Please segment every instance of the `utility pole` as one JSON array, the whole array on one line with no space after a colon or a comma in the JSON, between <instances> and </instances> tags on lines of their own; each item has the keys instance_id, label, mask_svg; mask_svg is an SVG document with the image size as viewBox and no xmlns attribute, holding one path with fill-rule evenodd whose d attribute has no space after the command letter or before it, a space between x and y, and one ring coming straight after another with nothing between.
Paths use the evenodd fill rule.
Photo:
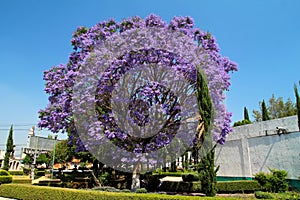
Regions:
<instances>
[{"instance_id":1,"label":"utility pole","mask_svg":"<svg viewBox=\"0 0 300 200\"><path fill-rule=\"evenodd\" d=\"M35 128L34 126L32 127L33 133L33 137L34 135L36 139L35 140L35 145L34 154L34 158L31 169L31 180L34 180L34 172L36 164L37 155L38 141L38 136L35 136L35 131L34 133ZM39 130L40 132L40 129Z\"/></svg>"}]
</instances>

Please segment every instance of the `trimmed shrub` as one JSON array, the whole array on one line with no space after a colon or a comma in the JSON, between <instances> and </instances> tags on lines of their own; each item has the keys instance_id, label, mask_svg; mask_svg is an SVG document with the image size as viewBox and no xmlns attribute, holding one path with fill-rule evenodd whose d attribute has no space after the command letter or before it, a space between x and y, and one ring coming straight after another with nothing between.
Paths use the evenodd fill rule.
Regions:
<instances>
[{"instance_id":1,"label":"trimmed shrub","mask_svg":"<svg viewBox=\"0 0 300 200\"><path fill-rule=\"evenodd\" d=\"M7 183L11 183L12 181L12 177L8 171L4 170L0 170L0 183L2 184Z\"/></svg>"},{"instance_id":2,"label":"trimmed shrub","mask_svg":"<svg viewBox=\"0 0 300 200\"><path fill-rule=\"evenodd\" d=\"M10 174L14 176L23 176L24 174L24 172L22 171L9 171Z\"/></svg>"},{"instance_id":3,"label":"trimmed shrub","mask_svg":"<svg viewBox=\"0 0 300 200\"><path fill-rule=\"evenodd\" d=\"M15 179L13 176L12 183L19 184L31 184L32 183L31 179Z\"/></svg>"},{"instance_id":4,"label":"trimmed shrub","mask_svg":"<svg viewBox=\"0 0 300 200\"><path fill-rule=\"evenodd\" d=\"M199 173L183 173L182 176L183 181L188 182L199 181L200 179L199 175L197 174Z\"/></svg>"},{"instance_id":5,"label":"trimmed shrub","mask_svg":"<svg viewBox=\"0 0 300 200\"><path fill-rule=\"evenodd\" d=\"M185 192L189 193L196 192L201 192L201 182L183 182L181 181L179 182L163 181L159 188L158 187L159 191L172 192Z\"/></svg>"},{"instance_id":6,"label":"trimmed shrub","mask_svg":"<svg viewBox=\"0 0 300 200\"><path fill-rule=\"evenodd\" d=\"M12 176L8 175L10 176L0 176L0 183L2 184L7 183L11 183L12 181Z\"/></svg>"},{"instance_id":7,"label":"trimmed shrub","mask_svg":"<svg viewBox=\"0 0 300 200\"><path fill-rule=\"evenodd\" d=\"M36 171L35 174L37 176L45 176L45 171L43 170L44 171L38 170L40 171Z\"/></svg>"},{"instance_id":8,"label":"trimmed shrub","mask_svg":"<svg viewBox=\"0 0 300 200\"><path fill-rule=\"evenodd\" d=\"M8 171L4 170L0 170L0 176L7 176L11 175Z\"/></svg>"},{"instance_id":9,"label":"trimmed shrub","mask_svg":"<svg viewBox=\"0 0 300 200\"><path fill-rule=\"evenodd\" d=\"M135 191L137 193L147 193L147 192L146 188L140 188Z\"/></svg>"},{"instance_id":10,"label":"trimmed shrub","mask_svg":"<svg viewBox=\"0 0 300 200\"><path fill-rule=\"evenodd\" d=\"M217 182L217 187L218 193L252 193L255 191L261 190L261 186L260 185L257 181L252 180L246 181L246 180L244 181L231 181Z\"/></svg>"},{"instance_id":11,"label":"trimmed shrub","mask_svg":"<svg viewBox=\"0 0 300 200\"><path fill-rule=\"evenodd\" d=\"M127 200L156 200L179 199L199 200L199 197L187 196L170 195L158 194L154 194L146 193L148 194L133 193L129 193L117 192L119 193L88 190L81 190L62 188L46 187L42 186L38 186L15 184L6 184L0 186L0 193L2 197L15 198L15 199L30 200L34 199L37 200L45 200L43 199L51 200L66 199L66 200L70 199L83 200L95 200L93 199L102 200L120 200L118 199ZM201 200L210 199L212 198L201 197ZM213 199L219 199L217 196Z\"/></svg>"},{"instance_id":12,"label":"trimmed shrub","mask_svg":"<svg viewBox=\"0 0 300 200\"><path fill-rule=\"evenodd\" d=\"M257 191L254 193L256 198L259 199L274 199L273 195L267 192Z\"/></svg>"},{"instance_id":13,"label":"trimmed shrub","mask_svg":"<svg viewBox=\"0 0 300 200\"><path fill-rule=\"evenodd\" d=\"M23 168L23 171L24 175L29 175L31 171L31 169L29 168Z\"/></svg>"}]
</instances>

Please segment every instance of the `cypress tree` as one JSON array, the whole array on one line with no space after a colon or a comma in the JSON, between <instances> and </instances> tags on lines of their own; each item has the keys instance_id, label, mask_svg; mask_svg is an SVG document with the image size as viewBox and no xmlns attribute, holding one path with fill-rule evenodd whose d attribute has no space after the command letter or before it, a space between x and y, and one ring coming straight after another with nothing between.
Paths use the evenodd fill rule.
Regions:
<instances>
[{"instance_id":1,"label":"cypress tree","mask_svg":"<svg viewBox=\"0 0 300 200\"><path fill-rule=\"evenodd\" d=\"M270 117L269 117L267 108L264 100L263 99L262 106L262 121L265 121L270 120Z\"/></svg>"},{"instance_id":2,"label":"cypress tree","mask_svg":"<svg viewBox=\"0 0 300 200\"><path fill-rule=\"evenodd\" d=\"M211 129L213 113L213 107L211 99L209 93L209 91L206 80L204 79L205 75L200 71L197 78L198 83L197 96L199 111L200 116L204 123L204 131L201 136L201 140L196 145L198 150L201 146L200 150L204 152L204 155L201 160L197 166L197 168L203 191L207 196L215 196L217 191L216 188L216 175L217 170L214 169L214 163L215 147L212 146L212 134ZM204 139L206 141L205 144L203 143Z\"/></svg>"},{"instance_id":3,"label":"cypress tree","mask_svg":"<svg viewBox=\"0 0 300 200\"><path fill-rule=\"evenodd\" d=\"M244 120L246 120L250 121L250 120L247 108L245 106L244 109Z\"/></svg>"},{"instance_id":4,"label":"cypress tree","mask_svg":"<svg viewBox=\"0 0 300 200\"><path fill-rule=\"evenodd\" d=\"M6 151L4 159L4 162L3 169L8 171L9 169L9 160L11 156L14 149L13 140L13 127L11 124L11 126L8 137L6 145Z\"/></svg>"},{"instance_id":5,"label":"cypress tree","mask_svg":"<svg viewBox=\"0 0 300 200\"><path fill-rule=\"evenodd\" d=\"M300 132L300 99L298 91L296 84L294 84L294 89L296 100L297 115L298 117L298 126Z\"/></svg>"}]
</instances>

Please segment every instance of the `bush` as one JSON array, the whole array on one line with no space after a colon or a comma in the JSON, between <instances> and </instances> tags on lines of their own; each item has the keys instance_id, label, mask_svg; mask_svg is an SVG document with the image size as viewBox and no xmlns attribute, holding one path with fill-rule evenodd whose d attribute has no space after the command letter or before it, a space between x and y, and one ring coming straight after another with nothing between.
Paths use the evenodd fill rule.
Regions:
<instances>
[{"instance_id":1,"label":"bush","mask_svg":"<svg viewBox=\"0 0 300 200\"><path fill-rule=\"evenodd\" d=\"M269 169L271 173L266 173L262 172L255 174L255 178L263 188L264 191L275 192L283 192L287 191L288 187L288 183L287 180L286 182L287 172L283 170Z\"/></svg>"},{"instance_id":2,"label":"bush","mask_svg":"<svg viewBox=\"0 0 300 200\"><path fill-rule=\"evenodd\" d=\"M32 183L31 179L17 179L13 178L12 181L12 183L19 184L31 184Z\"/></svg>"},{"instance_id":3,"label":"bush","mask_svg":"<svg viewBox=\"0 0 300 200\"><path fill-rule=\"evenodd\" d=\"M186 192L190 193L195 192L201 192L201 182L181 182L163 181L159 188L158 187L159 191L172 192L176 191L177 192Z\"/></svg>"},{"instance_id":4,"label":"bush","mask_svg":"<svg viewBox=\"0 0 300 200\"><path fill-rule=\"evenodd\" d=\"M9 176L0 176L0 183L2 184L7 183L11 183L12 181L12 176L8 175Z\"/></svg>"},{"instance_id":5,"label":"bush","mask_svg":"<svg viewBox=\"0 0 300 200\"><path fill-rule=\"evenodd\" d=\"M110 179L111 181L111 174L109 172L105 172L105 173L99 176L99 179L101 183L105 186L107 186L109 182Z\"/></svg>"},{"instance_id":6,"label":"bush","mask_svg":"<svg viewBox=\"0 0 300 200\"><path fill-rule=\"evenodd\" d=\"M244 181L231 181L217 182L217 191L220 193L252 193L255 191L261 190L261 186L260 185L257 181L251 180L247 181L242 180Z\"/></svg>"},{"instance_id":7,"label":"bush","mask_svg":"<svg viewBox=\"0 0 300 200\"><path fill-rule=\"evenodd\" d=\"M273 195L269 193L260 191L257 191L254 193L256 198L259 199L274 199Z\"/></svg>"},{"instance_id":8,"label":"bush","mask_svg":"<svg viewBox=\"0 0 300 200\"><path fill-rule=\"evenodd\" d=\"M45 171L43 170L44 171L38 170L40 171L36 171L35 174L37 176L45 176Z\"/></svg>"},{"instance_id":9,"label":"bush","mask_svg":"<svg viewBox=\"0 0 300 200\"><path fill-rule=\"evenodd\" d=\"M146 188L140 188L135 191L137 193L147 193L147 192Z\"/></svg>"},{"instance_id":10,"label":"bush","mask_svg":"<svg viewBox=\"0 0 300 200\"><path fill-rule=\"evenodd\" d=\"M183 173L182 176L183 181L188 182L199 181L200 179L198 173Z\"/></svg>"},{"instance_id":11,"label":"bush","mask_svg":"<svg viewBox=\"0 0 300 200\"><path fill-rule=\"evenodd\" d=\"M7 176L11 175L8 171L4 170L0 170L0 176Z\"/></svg>"},{"instance_id":12,"label":"bush","mask_svg":"<svg viewBox=\"0 0 300 200\"><path fill-rule=\"evenodd\" d=\"M10 174L14 176L23 176L24 174L24 172L22 171L9 171Z\"/></svg>"}]
</instances>

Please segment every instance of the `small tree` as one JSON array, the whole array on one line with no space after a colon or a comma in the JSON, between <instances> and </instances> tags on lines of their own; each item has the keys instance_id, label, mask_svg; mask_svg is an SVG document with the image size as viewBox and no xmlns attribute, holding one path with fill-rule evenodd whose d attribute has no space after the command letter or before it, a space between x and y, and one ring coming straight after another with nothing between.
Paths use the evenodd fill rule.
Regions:
<instances>
[{"instance_id":1,"label":"small tree","mask_svg":"<svg viewBox=\"0 0 300 200\"><path fill-rule=\"evenodd\" d=\"M241 121L239 121L235 122L233 126L235 127L238 126L249 124L251 124L251 120L250 122L248 111L246 107L244 107L244 119Z\"/></svg>"},{"instance_id":2,"label":"small tree","mask_svg":"<svg viewBox=\"0 0 300 200\"><path fill-rule=\"evenodd\" d=\"M3 168L5 170L9 170L9 160L13 155L14 148L13 141L13 126L12 124L9 132L9 134L6 145L6 151L4 159L4 163Z\"/></svg>"},{"instance_id":3,"label":"small tree","mask_svg":"<svg viewBox=\"0 0 300 200\"><path fill-rule=\"evenodd\" d=\"M46 164L46 168L49 166L51 159L48 154L43 154L45 153L41 154L37 157L36 162L38 164L44 164L45 163Z\"/></svg>"},{"instance_id":4,"label":"small tree","mask_svg":"<svg viewBox=\"0 0 300 200\"><path fill-rule=\"evenodd\" d=\"M33 159L34 158L30 157L27 153L25 157L23 160L23 164L27 165L31 165L33 163Z\"/></svg>"},{"instance_id":5,"label":"small tree","mask_svg":"<svg viewBox=\"0 0 300 200\"><path fill-rule=\"evenodd\" d=\"M270 120L270 117L269 117L267 108L264 100L263 99L262 106L262 121L265 121Z\"/></svg>"},{"instance_id":6,"label":"small tree","mask_svg":"<svg viewBox=\"0 0 300 200\"><path fill-rule=\"evenodd\" d=\"M244 120L246 120L250 121L250 120L247 108L245 106L244 109Z\"/></svg>"},{"instance_id":7,"label":"small tree","mask_svg":"<svg viewBox=\"0 0 300 200\"><path fill-rule=\"evenodd\" d=\"M298 117L298 126L300 132L300 99L298 91L296 84L294 84L294 89L296 100L297 115Z\"/></svg>"}]
</instances>

